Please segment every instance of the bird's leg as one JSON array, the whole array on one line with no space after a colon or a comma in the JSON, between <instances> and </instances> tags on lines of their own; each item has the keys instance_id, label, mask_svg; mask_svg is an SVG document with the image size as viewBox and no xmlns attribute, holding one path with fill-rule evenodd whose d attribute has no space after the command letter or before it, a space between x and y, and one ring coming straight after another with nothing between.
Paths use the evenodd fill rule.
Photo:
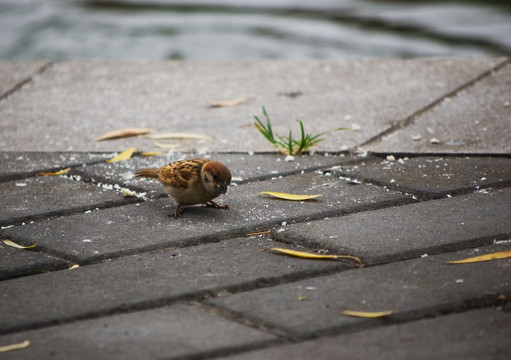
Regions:
<instances>
[{"instance_id":1,"label":"bird's leg","mask_svg":"<svg viewBox=\"0 0 511 360\"><path fill-rule=\"evenodd\" d=\"M177 205L176 209L175 209L174 213L166 215L169 217L173 217L177 219L181 215L183 211L179 211L179 210L181 206L182 205Z\"/></svg>"},{"instance_id":2,"label":"bird's leg","mask_svg":"<svg viewBox=\"0 0 511 360\"><path fill-rule=\"evenodd\" d=\"M211 200L212 201L205 202L204 204L208 207L212 207L216 209L229 209L229 205L220 205L215 202Z\"/></svg>"}]
</instances>

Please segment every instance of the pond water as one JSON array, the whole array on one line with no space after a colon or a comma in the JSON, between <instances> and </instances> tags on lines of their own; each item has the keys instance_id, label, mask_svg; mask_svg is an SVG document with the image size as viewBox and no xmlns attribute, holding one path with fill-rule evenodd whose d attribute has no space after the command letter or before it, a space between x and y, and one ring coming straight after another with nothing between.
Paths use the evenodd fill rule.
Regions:
<instances>
[{"instance_id":1,"label":"pond water","mask_svg":"<svg viewBox=\"0 0 511 360\"><path fill-rule=\"evenodd\" d=\"M22 0L0 0L0 60L11 61L94 59L155 60L180 59L206 60L286 59L314 58L333 59L371 57L394 57L409 58L431 56L506 56L511 54L511 1L405 1L321 0L317 1L289 0L174 1L170 0L126 1Z\"/></svg>"}]
</instances>

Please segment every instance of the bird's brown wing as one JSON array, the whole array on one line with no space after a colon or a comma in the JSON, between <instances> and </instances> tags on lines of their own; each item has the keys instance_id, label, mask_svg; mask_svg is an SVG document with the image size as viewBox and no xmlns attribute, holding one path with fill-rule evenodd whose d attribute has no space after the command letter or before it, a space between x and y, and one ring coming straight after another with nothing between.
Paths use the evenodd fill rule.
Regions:
<instances>
[{"instance_id":1,"label":"bird's brown wing","mask_svg":"<svg viewBox=\"0 0 511 360\"><path fill-rule=\"evenodd\" d=\"M158 174L159 179L165 184L180 189L186 189L191 184L200 181L200 175L202 167L209 160L201 159L192 159L188 160L184 160L171 163L168 165L161 168Z\"/></svg>"}]
</instances>

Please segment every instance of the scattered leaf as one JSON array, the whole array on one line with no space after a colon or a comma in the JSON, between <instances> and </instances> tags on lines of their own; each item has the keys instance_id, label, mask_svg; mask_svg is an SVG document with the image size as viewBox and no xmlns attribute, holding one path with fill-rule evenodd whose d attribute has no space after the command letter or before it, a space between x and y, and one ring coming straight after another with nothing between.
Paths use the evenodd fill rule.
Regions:
<instances>
[{"instance_id":1,"label":"scattered leaf","mask_svg":"<svg viewBox=\"0 0 511 360\"><path fill-rule=\"evenodd\" d=\"M144 128L126 128L124 129L118 130L106 133L94 139L94 141L101 141L121 138L130 137L134 136L145 135L153 131L152 129Z\"/></svg>"},{"instance_id":2,"label":"scattered leaf","mask_svg":"<svg viewBox=\"0 0 511 360\"><path fill-rule=\"evenodd\" d=\"M70 171L71 170L70 166L69 168L64 169L54 172L41 172L37 173L37 175L46 176L57 176L62 175Z\"/></svg>"},{"instance_id":3,"label":"scattered leaf","mask_svg":"<svg viewBox=\"0 0 511 360\"><path fill-rule=\"evenodd\" d=\"M35 247L36 246L38 242L35 243L29 246L26 246L20 245L10 240L3 240L3 243L9 246L20 249L30 249Z\"/></svg>"},{"instance_id":4,"label":"scattered leaf","mask_svg":"<svg viewBox=\"0 0 511 360\"><path fill-rule=\"evenodd\" d=\"M132 147L120 153L112 159L107 160L105 161L109 163L127 160L131 158L136 149L135 147Z\"/></svg>"},{"instance_id":5,"label":"scattered leaf","mask_svg":"<svg viewBox=\"0 0 511 360\"><path fill-rule=\"evenodd\" d=\"M199 140L210 139L213 137L206 135L199 134L185 133L166 133L162 134L159 134L149 135L145 137L148 138L152 140L185 140L189 139L194 140Z\"/></svg>"},{"instance_id":6,"label":"scattered leaf","mask_svg":"<svg viewBox=\"0 0 511 360\"><path fill-rule=\"evenodd\" d=\"M29 340L22 341L24 342L9 345L5 346L0 346L0 352L5 352L22 349L26 348L31 345Z\"/></svg>"},{"instance_id":7,"label":"scattered leaf","mask_svg":"<svg viewBox=\"0 0 511 360\"><path fill-rule=\"evenodd\" d=\"M161 155L164 153L162 152L143 152L139 154L142 156L148 157L151 156L156 156Z\"/></svg>"},{"instance_id":8,"label":"scattered leaf","mask_svg":"<svg viewBox=\"0 0 511 360\"><path fill-rule=\"evenodd\" d=\"M243 98L241 98L229 101L217 101L205 100L208 104L209 106L213 108L220 107L229 107L239 105L247 101L249 99L245 97Z\"/></svg>"},{"instance_id":9,"label":"scattered leaf","mask_svg":"<svg viewBox=\"0 0 511 360\"><path fill-rule=\"evenodd\" d=\"M313 259L347 259L352 260L362 265L362 260L358 257L347 255L333 255L321 254L311 253L282 248L266 248L261 251L266 251L270 250L288 255L302 258Z\"/></svg>"},{"instance_id":10,"label":"scattered leaf","mask_svg":"<svg viewBox=\"0 0 511 360\"><path fill-rule=\"evenodd\" d=\"M76 264L72 265L72 266L68 268L68 270L72 270L77 268L80 266L77 264Z\"/></svg>"},{"instance_id":11,"label":"scattered leaf","mask_svg":"<svg viewBox=\"0 0 511 360\"><path fill-rule=\"evenodd\" d=\"M387 316L393 313L393 311L392 310L376 312L365 312L361 311L343 310L341 313L348 316L363 318L378 318Z\"/></svg>"},{"instance_id":12,"label":"scattered leaf","mask_svg":"<svg viewBox=\"0 0 511 360\"><path fill-rule=\"evenodd\" d=\"M242 128L249 127L253 126L253 123L248 123L246 124L242 124L235 127L239 128Z\"/></svg>"},{"instance_id":13,"label":"scattered leaf","mask_svg":"<svg viewBox=\"0 0 511 360\"><path fill-rule=\"evenodd\" d=\"M300 301L304 301L307 300L307 296L298 296L298 300Z\"/></svg>"},{"instance_id":14,"label":"scattered leaf","mask_svg":"<svg viewBox=\"0 0 511 360\"><path fill-rule=\"evenodd\" d=\"M179 145L177 144L164 144L153 140L153 144L158 147L161 148L170 149L174 149L179 147Z\"/></svg>"},{"instance_id":15,"label":"scattered leaf","mask_svg":"<svg viewBox=\"0 0 511 360\"><path fill-rule=\"evenodd\" d=\"M265 192L259 192L257 196L264 194L269 195L273 197L286 200L299 201L308 200L316 198L322 196L321 194L313 195L301 195L285 193L268 191L263 191Z\"/></svg>"},{"instance_id":16,"label":"scattered leaf","mask_svg":"<svg viewBox=\"0 0 511 360\"><path fill-rule=\"evenodd\" d=\"M449 261L446 263L451 264L461 264L472 263L488 261L509 258L511 257L511 251L500 251L502 252L497 252L489 254L473 257L460 260Z\"/></svg>"}]
</instances>

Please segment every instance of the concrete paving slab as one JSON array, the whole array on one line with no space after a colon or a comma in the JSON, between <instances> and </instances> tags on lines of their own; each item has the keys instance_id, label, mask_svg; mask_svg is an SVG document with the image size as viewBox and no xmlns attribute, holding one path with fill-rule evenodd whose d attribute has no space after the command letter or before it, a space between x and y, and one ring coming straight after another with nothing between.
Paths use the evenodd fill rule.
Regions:
<instances>
[{"instance_id":1,"label":"concrete paving slab","mask_svg":"<svg viewBox=\"0 0 511 360\"><path fill-rule=\"evenodd\" d=\"M49 63L41 61L29 63L16 63L0 61L0 99L7 96L26 83L34 76L42 71L49 66Z\"/></svg>"},{"instance_id":2,"label":"concrete paving slab","mask_svg":"<svg viewBox=\"0 0 511 360\"><path fill-rule=\"evenodd\" d=\"M39 172L52 172L64 169L70 167L75 167L84 164L92 164L109 158L110 154L78 153L33 152L0 152L0 181L21 179L34 176Z\"/></svg>"},{"instance_id":3,"label":"concrete paving slab","mask_svg":"<svg viewBox=\"0 0 511 360\"><path fill-rule=\"evenodd\" d=\"M450 265L445 262L500 251L510 251L511 245L507 243L393 263L385 265L356 269L282 285L277 287L260 289L205 301L251 321L283 332L292 337L315 337L328 334L356 331L382 326L397 321L409 321L463 310L488 304L498 304L500 295L508 298L511 294L511 282L509 276L511 259L461 265ZM365 319L346 316L340 313L344 310L371 311L393 310L393 314L385 318Z\"/></svg>"},{"instance_id":4,"label":"concrete paving slab","mask_svg":"<svg viewBox=\"0 0 511 360\"><path fill-rule=\"evenodd\" d=\"M31 340L30 348L3 354L1 359L121 359L157 359L193 356L199 353L215 352L224 348L247 347L271 341L273 336L225 319L189 306L178 305L151 310L117 315L25 332L0 337L0 345Z\"/></svg>"},{"instance_id":5,"label":"concrete paving slab","mask_svg":"<svg viewBox=\"0 0 511 360\"><path fill-rule=\"evenodd\" d=\"M318 249L328 249L330 253L351 254L362 258L367 265L395 261L427 254L433 254L492 243L495 240L509 239L511 235L511 222L509 221L511 212L511 188L497 190L400 206L334 218L290 225L273 231L272 236L276 239Z\"/></svg>"},{"instance_id":6,"label":"concrete paving slab","mask_svg":"<svg viewBox=\"0 0 511 360\"><path fill-rule=\"evenodd\" d=\"M0 282L0 298L2 305L0 316L0 334L16 331L26 330L72 320L108 315L120 311L146 309L165 305L180 300L199 300L217 293L226 294L235 291L274 284L320 272L347 269L348 265L337 262L320 262L311 260L298 262L289 258L276 259L260 251L264 248L277 245L273 241L251 237L231 240L181 249L171 249L84 266L71 270L67 270L13 279ZM38 297L27 296L27 289Z\"/></svg>"},{"instance_id":7,"label":"concrete paving slab","mask_svg":"<svg viewBox=\"0 0 511 360\"><path fill-rule=\"evenodd\" d=\"M20 180L0 182L0 190L2 194L2 207L0 207L0 226L8 226L48 217L69 214L79 211L83 212L97 208L130 203L132 201L112 191L89 184L81 183L62 176L39 176Z\"/></svg>"},{"instance_id":8,"label":"concrete paving slab","mask_svg":"<svg viewBox=\"0 0 511 360\"><path fill-rule=\"evenodd\" d=\"M432 198L442 197L489 187L499 187L511 185L511 158L487 157L427 157L401 158L396 161L389 161L385 160L378 164L361 167L342 169L345 176L352 177L400 191L409 192L421 197Z\"/></svg>"},{"instance_id":9,"label":"concrete paving slab","mask_svg":"<svg viewBox=\"0 0 511 360\"><path fill-rule=\"evenodd\" d=\"M398 193L367 185L351 185L333 176L326 176L313 173L306 173L272 180L250 183L231 187L228 194L217 199L219 204L229 204L231 210L217 210L199 205L184 208L184 214L178 219L167 217L174 211L174 205L171 199L167 198L136 204L78 214L55 219L49 222L19 226L3 230L3 236L24 243L34 242L36 237L40 248L67 259L80 263L100 260L108 257L171 246L186 246L228 237L242 236L247 233L262 230L268 230L283 222L289 223L332 216L411 202L411 198ZM307 202L285 201L257 195L262 191L275 191L302 194L322 194L322 197Z\"/></svg>"},{"instance_id":10,"label":"concrete paving slab","mask_svg":"<svg viewBox=\"0 0 511 360\"><path fill-rule=\"evenodd\" d=\"M380 152L429 153L466 153L511 154L511 133L509 129L511 114L511 64L508 64L487 77L455 95L445 99L439 104L416 118L412 124L384 138L380 143L368 147L371 151Z\"/></svg>"},{"instance_id":11,"label":"concrete paving slab","mask_svg":"<svg viewBox=\"0 0 511 360\"><path fill-rule=\"evenodd\" d=\"M380 159L375 157L371 157L323 156L319 155L311 156L295 156L295 161L285 161L285 155L259 154L188 154L173 153L164 155L148 157L136 157L126 161L110 163L102 163L73 169L69 174L80 176L81 180L97 183L100 182L112 184L117 184L122 187L126 187L138 191L147 192L147 197L155 198L168 194L159 182L147 179L135 178L134 174L137 170L148 167L157 168L178 160L200 157L222 162L229 168L233 177L232 184L241 184L251 181L272 179L270 177L284 176L299 173L303 171L325 168L341 164L345 167L356 166L372 163Z\"/></svg>"},{"instance_id":12,"label":"concrete paving slab","mask_svg":"<svg viewBox=\"0 0 511 360\"><path fill-rule=\"evenodd\" d=\"M16 93L0 103L0 148L11 151L119 151L135 145L141 150L151 150L155 147L149 139L135 138L101 142L91 141L96 137L110 131L128 127L144 127L156 129L160 132L187 132L211 135L213 139L205 142L191 141L180 142L180 151L264 151L273 149L253 126L247 127L253 120L253 115L262 116L261 107L265 106L272 120L276 134L287 135L290 128L298 135L299 129L296 119L303 120L307 132L316 133L343 126L360 125L360 131L342 131L328 134L325 141L319 144L318 150L338 151L345 147L354 147L378 135L392 124L406 118L504 61L496 58L475 58L471 59L418 59L414 60L372 59L341 61L311 60L296 61L280 60L236 62L112 62L84 61L57 63L23 88L23 92ZM238 106L211 109L204 99L216 101L234 100L247 97L246 102ZM302 92L302 96L292 98L281 94L288 92Z\"/></svg>"},{"instance_id":13,"label":"concrete paving slab","mask_svg":"<svg viewBox=\"0 0 511 360\"><path fill-rule=\"evenodd\" d=\"M352 334L346 334L314 340L296 344L292 344L251 352L245 352L237 356L225 357L231 360L241 359L246 360L314 359L321 360L346 358L353 359L387 359L391 360L424 359L450 359L454 360L483 359L505 360L509 359L510 353L508 341L511 336L511 314L497 309L483 309L427 319L403 324L387 326Z\"/></svg>"},{"instance_id":14,"label":"concrete paving slab","mask_svg":"<svg viewBox=\"0 0 511 360\"><path fill-rule=\"evenodd\" d=\"M52 258L36 252L32 251L23 250L7 246L3 243L0 243L0 258L2 259L0 262L0 281L11 278L58 270L66 268L67 266L65 262L58 259Z\"/></svg>"}]
</instances>

